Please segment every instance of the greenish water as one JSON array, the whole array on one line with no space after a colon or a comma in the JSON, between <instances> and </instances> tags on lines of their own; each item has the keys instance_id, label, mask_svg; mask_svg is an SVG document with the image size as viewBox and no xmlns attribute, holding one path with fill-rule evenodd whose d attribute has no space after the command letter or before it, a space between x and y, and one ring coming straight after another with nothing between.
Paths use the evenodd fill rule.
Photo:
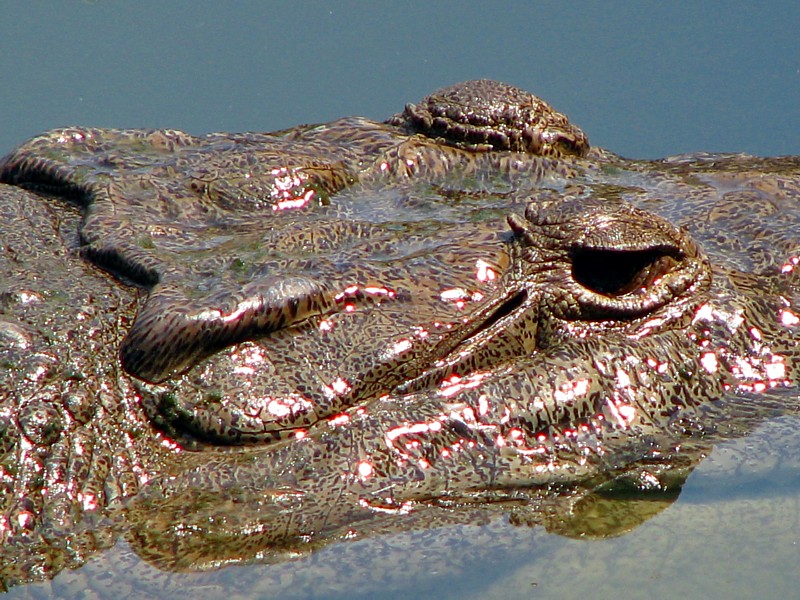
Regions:
<instances>
[{"instance_id":1,"label":"greenish water","mask_svg":"<svg viewBox=\"0 0 800 600\"><path fill-rule=\"evenodd\" d=\"M576 3L540 2L336 3L99 1L95 2L6 2L0 25L0 155L30 136L52 127L75 124L109 127L171 127L193 132L279 129L303 122L319 122L354 113L381 120L441 85L478 77L501 79L538 93L582 127L593 143L631 157L653 157L698 150L747 152L761 155L800 154L800 5L795 2L749 3ZM205 576L207 597L226 597L226 582L250 576L263 597L420 597L467 598L655 597L786 598L800 590L800 466L794 438L797 420L767 425L749 439L717 448L689 479L679 500L627 535L603 540L570 539L504 523L441 529L435 547L417 533L338 544L288 564L230 569ZM69 585L79 575L109 581L109 596L116 596L113 581L149 570L122 544L77 574L64 572L53 583L12 590L8 596L83 597L79 585ZM749 467L744 455L762 457ZM407 564L395 564L398 553L408 557Z\"/></svg>"}]
</instances>

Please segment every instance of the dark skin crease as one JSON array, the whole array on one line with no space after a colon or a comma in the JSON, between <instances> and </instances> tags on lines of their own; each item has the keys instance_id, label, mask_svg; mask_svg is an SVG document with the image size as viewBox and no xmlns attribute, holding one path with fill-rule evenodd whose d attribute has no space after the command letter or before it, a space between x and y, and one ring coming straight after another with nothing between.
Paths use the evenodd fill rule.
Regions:
<instances>
[{"instance_id":1,"label":"dark skin crease","mask_svg":"<svg viewBox=\"0 0 800 600\"><path fill-rule=\"evenodd\" d=\"M555 501L550 484L593 487L647 469L656 476L682 478L708 449L694 438L747 431L774 412L792 411L797 378L797 243L799 160L699 155L678 161L631 161L594 148L567 118L507 85L478 82L439 91L382 124L355 118L268 134L216 134L199 139L179 132L75 129L44 133L0 162L4 294L0 302L2 373L2 541L12 554L2 577L11 584L39 577L34 562L69 550L60 539L82 540L76 525L101 514L109 518L110 538L124 534L146 560L171 569L247 559L268 547L296 549L342 536L357 522L366 536L387 526L380 516L411 503L423 528L437 524L435 502L469 500L483 512L482 498L512 497L523 486L528 502ZM39 544L23 561L10 542L26 536ZM226 546L207 541L224 532ZM523 520L542 523L538 512Z\"/></svg>"}]
</instances>

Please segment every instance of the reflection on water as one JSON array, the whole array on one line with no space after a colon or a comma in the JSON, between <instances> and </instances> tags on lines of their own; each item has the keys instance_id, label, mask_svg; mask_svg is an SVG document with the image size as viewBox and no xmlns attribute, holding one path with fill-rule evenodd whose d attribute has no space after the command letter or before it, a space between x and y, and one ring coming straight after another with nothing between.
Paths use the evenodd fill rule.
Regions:
<instances>
[{"instance_id":1,"label":"reflection on water","mask_svg":"<svg viewBox=\"0 0 800 600\"><path fill-rule=\"evenodd\" d=\"M189 593L202 598L278 597L285 598L401 598L418 592L444 598L546 598L579 597L622 598L685 597L790 598L800 582L796 564L800 532L797 516L800 505L800 457L796 441L797 417L786 417L763 426L748 438L721 443L694 471L677 500L674 491L634 495L621 491L585 498L570 531L552 532L565 525L556 518L546 528L530 526L522 505L477 511L466 519L456 511L440 509L440 524L432 529L416 530L413 521L368 538L337 543L296 554L287 549L283 562L197 573L173 573L169 578L139 558L136 542L120 541L112 550L78 570L61 572L53 581L29 587L57 597L81 597L88 584L117 598L129 591L136 597ZM21 597L25 590L13 589L8 597Z\"/></svg>"}]
</instances>

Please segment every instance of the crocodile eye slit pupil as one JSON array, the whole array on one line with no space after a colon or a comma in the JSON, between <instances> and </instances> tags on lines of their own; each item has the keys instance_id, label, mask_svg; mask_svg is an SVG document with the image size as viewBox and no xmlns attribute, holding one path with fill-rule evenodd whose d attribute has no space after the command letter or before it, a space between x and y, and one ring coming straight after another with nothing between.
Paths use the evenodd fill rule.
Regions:
<instances>
[{"instance_id":1,"label":"crocodile eye slit pupil","mask_svg":"<svg viewBox=\"0 0 800 600\"><path fill-rule=\"evenodd\" d=\"M650 286L658 279L672 270L678 261L669 250L658 248L639 250L613 250L576 248L571 251L573 279L589 290L611 297L617 297L639 292Z\"/></svg>"}]
</instances>

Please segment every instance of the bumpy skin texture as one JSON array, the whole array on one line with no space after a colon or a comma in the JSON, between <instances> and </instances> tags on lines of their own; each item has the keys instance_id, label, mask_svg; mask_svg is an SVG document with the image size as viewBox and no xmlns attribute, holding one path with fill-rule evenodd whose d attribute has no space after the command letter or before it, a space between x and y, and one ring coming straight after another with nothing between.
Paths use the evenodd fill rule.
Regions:
<instances>
[{"instance_id":1,"label":"bumpy skin texture","mask_svg":"<svg viewBox=\"0 0 800 600\"><path fill-rule=\"evenodd\" d=\"M388 119L388 123L438 139L447 144L477 150L505 150L527 152L543 156L584 155L589 151L588 140L583 132L569 121L566 116L553 110L546 102L528 92L500 82L485 80L476 80L462 83L438 90L417 104L408 104L403 112Z\"/></svg>"},{"instance_id":2,"label":"bumpy skin texture","mask_svg":"<svg viewBox=\"0 0 800 600\"><path fill-rule=\"evenodd\" d=\"M0 454L2 581L6 586L52 576L65 566L76 566L123 535L140 556L164 569L189 570L253 560L279 561L326 542L400 528L488 520L510 498L529 507L516 518L574 535L569 516L591 490L624 476L646 485L683 478L717 436L741 435L772 414L797 411L797 285L800 158L695 155L660 161L629 161L595 148L548 157L439 138L410 131L408 123L379 124L356 118L269 134L192 136L172 131L68 129L45 134L20 147L0 162L0 184L2 245ZM478 82L431 95L486 108L492 120L507 85ZM552 112L553 127L586 141ZM203 440L250 445L219 448ZM435 507L442 503L461 508L445 513Z\"/></svg>"},{"instance_id":3,"label":"bumpy skin texture","mask_svg":"<svg viewBox=\"0 0 800 600\"><path fill-rule=\"evenodd\" d=\"M392 183L410 176L432 182L454 171L462 177L477 173L510 171L538 180L547 174L569 175L569 165L538 157L537 147L511 158L505 153L477 153L449 147L426 136L410 135L402 128L351 118L320 126L299 128L276 134L211 135L199 138L175 131L109 131L73 128L49 132L21 146L0 165L4 182L71 195L88 207L80 232L84 252L92 261L138 284L154 288L122 348L122 363L129 372L147 381L160 382L191 367L198 360L226 346L304 321L307 317L331 312L338 292L329 278L330 265L289 277L291 269L261 248L282 246L288 255L341 245L373 234L377 227L370 224L349 225L341 211L332 215L337 221L315 224L297 217L329 203L331 195L356 182ZM542 102L535 104L537 126L544 132L564 129L565 118ZM232 244L240 254L223 265L216 255L228 255ZM254 248L249 252L240 238L231 243L232 233L247 237ZM577 127L559 135L585 140ZM494 116L496 102L484 106L489 116ZM320 233L313 237L308 228L317 226ZM519 129L528 128L528 122L519 121ZM526 93L527 101L539 101Z\"/></svg>"}]
</instances>

